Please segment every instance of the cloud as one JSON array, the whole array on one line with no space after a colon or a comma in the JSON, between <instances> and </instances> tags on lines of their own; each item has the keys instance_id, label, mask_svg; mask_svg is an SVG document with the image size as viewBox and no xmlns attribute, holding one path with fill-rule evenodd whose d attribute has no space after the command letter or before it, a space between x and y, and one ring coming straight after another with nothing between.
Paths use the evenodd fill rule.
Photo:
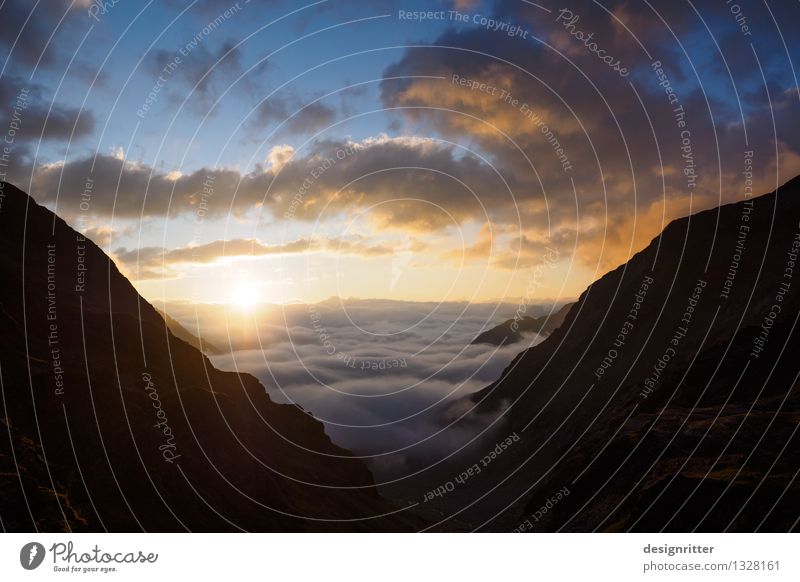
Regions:
<instances>
[{"instance_id":1,"label":"cloud","mask_svg":"<svg viewBox=\"0 0 800 582\"><path fill-rule=\"evenodd\" d=\"M8 51L8 56L18 63L30 66L38 64L47 66L63 55L53 43L47 44L57 26L63 26L61 19L69 13L72 2L68 0L52 0L48 2L33 3L22 0L7 0L0 5L0 47ZM74 9L81 9L79 5Z\"/></svg>"},{"instance_id":2,"label":"cloud","mask_svg":"<svg viewBox=\"0 0 800 582\"><path fill-rule=\"evenodd\" d=\"M95 127L95 119L90 111L69 107L53 101L48 97L45 88L39 84L31 82L17 76L5 76L0 84L0 131L9 132L13 129L13 142L23 147L42 141L61 141L71 139L76 140L91 134Z\"/></svg>"},{"instance_id":3,"label":"cloud","mask_svg":"<svg viewBox=\"0 0 800 582\"><path fill-rule=\"evenodd\" d=\"M122 270L136 280L152 279L176 276L175 266L189 264L206 264L224 259L247 258L325 251L331 253L356 255L368 257L391 255L397 250L385 244L371 244L362 237L352 236L348 238L300 238L290 242L275 244L265 244L256 239L236 239L215 241L201 245L179 247L170 249L159 247L144 247L137 249L118 248L113 253L114 257Z\"/></svg>"},{"instance_id":4,"label":"cloud","mask_svg":"<svg viewBox=\"0 0 800 582\"><path fill-rule=\"evenodd\" d=\"M266 211L276 218L314 222L344 213L363 212L376 227L433 232L453 227L469 220L483 222L489 217L515 217L515 199L492 168L453 146L434 139L398 137L393 138L383 135L357 142L338 140L316 141L304 155L292 155L284 146L266 169L260 166L245 175L236 170L203 168L187 174L165 173L144 164L105 155L39 166L34 175L32 193L40 202L59 202L59 212L66 216L76 214L87 177L94 181L94 192L90 212L98 216L132 218L189 215L200 211L209 218L225 216L231 211L241 215L253 210Z\"/></svg>"},{"instance_id":5,"label":"cloud","mask_svg":"<svg viewBox=\"0 0 800 582\"><path fill-rule=\"evenodd\" d=\"M315 133L331 125L337 116L334 108L319 101L313 101L303 105L297 97L286 97L282 98L274 96L258 105L247 126L254 132L261 131L266 126L282 124L281 133L292 135Z\"/></svg>"},{"instance_id":6,"label":"cloud","mask_svg":"<svg viewBox=\"0 0 800 582\"><path fill-rule=\"evenodd\" d=\"M515 305L470 305L463 303L420 303L380 300L341 300L334 298L318 304L275 306L253 316L255 329L242 330L237 323L242 319L220 307L186 304L167 304L166 311L209 341L232 349L232 353L214 358L215 366L253 373L263 382L273 400L298 403L325 423L325 429L335 442L362 455L380 455L370 459L379 479L399 478L413 469L441 459L490 426L497 414L460 419L451 406L454 400L492 383L524 345L508 346L498 349L484 345L469 345L477 334L513 315ZM530 306L530 313L544 313L542 306ZM527 343L537 343L540 339L531 335Z\"/></svg>"},{"instance_id":7,"label":"cloud","mask_svg":"<svg viewBox=\"0 0 800 582\"><path fill-rule=\"evenodd\" d=\"M283 166L295 156L295 149L291 145L285 144L281 144L271 148L267 156L268 169L274 172L280 171Z\"/></svg>"},{"instance_id":8,"label":"cloud","mask_svg":"<svg viewBox=\"0 0 800 582\"><path fill-rule=\"evenodd\" d=\"M145 59L145 70L151 74L154 80L160 77L166 78L169 98L173 104L182 104L194 113L206 115L214 106L223 90L227 89L236 81L234 89L245 95L253 94L257 85L257 74L265 69L266 65L258 66L247 75L243 75L244 71L242 51L232 39L226 39L217 49L209 48L206 40L188 50L184 45L182 53L177 50L157 49L148 53ZM176 58L180 58L180 62L165 73L165 67L174 62Z\"/></svg>"},{"instance_id":9,"label":"cloud","mask_svg":"<svg viewBox=\"0 0 800 582\"><path fill-rule=\"evenodd\" d=\"M550 46L470 23L443 31L431 47L409 47L385 70L379 98L390 109L396 133L352 141L346 138L321 139L301 147L287 135L314 133L335 121L345 108L313 100L314 95L281 95L258 106L247 132L286 121L286 135L280 135L262 164L252 169L190 167L167 173L146 164L100 155L39 166L33 176L33 195L42 202L58 203L59 212L75 215L87 176L96 182L91 210L97 217L139 218L189 216L201 212L210 218L261 212L274 221L309 223L363 214L373 228L442 235L466 224L493 228L466 250L465 257L476 261L489 257L497 268L535 264L549 245L602 271L621 263L655 236L670 219L741 197L744 149L755 151L754 192L767 192L800 169L799 93L782 45L766 10L753 11L748 21L763 32L752 37L753 51L724 3L697 7L713 32L713 39L693 12L676 5L649 7L621 1L600 3L578 0L568 8L577 17L572 30L557 20L558 10L548 13L522 1L485 3L471 7L500 22L522 27ZM175 72L175 95L197 84L197 102L205 107L242 68L243 55L230 42L197 46ZM660 60L685 113L681 121L691 133L693 182L687 180L681 130L674 108L650 63ZM70 108L55 107L46 134L60 140L78 119L81 136L93 130L93 119ZM631 74L624 78L603 62L590 44L569 31L591 34L597 49L623 62ZM147 59L153 73L175 54L162 49ZM775 7L778 20L791 21L789 8ZM796 52L796 40L787 36L788 53ZM209 1L203 8L217 10L227 5Z\"/></svg>"},{"instance_id":10,"label":"cloud","mask_svg":"<svg viewBox=\"0 0 800 582\"><path fill-rule=\"evenodd\" d=\"M480 4L480 0L452 0L452 7L457 10L471 10L476 8Z\"/></svg>"},{"instance_id":11,"label":"cloud","mask_svg":"<svg viewBox=\"0 0 800 582\"><path fill-rule=\"evenodd\" d=\"M578 18L569 29L557 17L520 2L495 2L492 19L521 27L549 43L551 47L472 24L443 32L433 44L438 48L413 47L385 70L380 95L386 107L398 108L406 132L430 132L432 128L453 142L475 144L513 187L524 234L576 255L581 262L605 270L622 262L652 239L670 219L742 197L745 148L755 151L761 162L754 166L754 192L765 193L800 171L797 161L800 143L796 129L800 111L796 81L788 75L772 75L770 96L766 95L756 60L724 4L704 11L716 35L713 40L691 12L672 4L654 11L628 2L597 3L578 0L568 8ZM782 45L767 34L754 40L771 71L790 71ZM651 64L660 60L683 109L680 128L675 109ZM590 47L621 61L631 72L627 79L605 64ZM698 176L694 183L687 179L683 129L689 129L692 169ZM687 59L672 34L694 35ZM733 96L735 90L743 104L745 127ZM722 39L724 54L718 54L715 39ZM758 21L771 29L763 10ZM639 42L652 53L649 59Z\"/></svg>"},{"instance_id":12,"label":"cloud","mask_svg":"<svg viewBox=\"0 0 800 582\"><path fill-rule=\"evenodd\" d=\"M102 248L108 247L108 245L112 242L115 232L108 226L100 226L96 227L92 227L87 229L83 232L84 236L90 239Z\"/></svg>"}]
</instances>

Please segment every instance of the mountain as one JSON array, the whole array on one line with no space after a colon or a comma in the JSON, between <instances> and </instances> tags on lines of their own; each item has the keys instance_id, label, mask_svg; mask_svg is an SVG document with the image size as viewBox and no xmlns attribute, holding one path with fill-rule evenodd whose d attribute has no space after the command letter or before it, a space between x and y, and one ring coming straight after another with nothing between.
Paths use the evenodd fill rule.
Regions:
<instances>
[{"instance_id":1,"label":"mountain","mask_svg":"<svg viewBox=\"0 0 800 582\"><path fill-rule=\"evenodd\" d=\"M372 476L361 460L331 442L321 423L296 406L273 403L255 377L216 370L199 350L173 334L157 311L137 293L112 262L97 246L10 184L0 183L0 271L3 283L0 287L0 391L3 400L0 418L5 434L0 441L0 513L5 531L269 531L414 529L418 528L376 493Z\"/></svg>"},{"instance_id":2,"label":"mountain","mask_svg":"<svg viewBox=\"0 0 800 582\"><path fill-rule=\"evenodd\" d=\"M470 427L486 428L482 437L432 469L398 484L392 495L420 503L412 515L380 496L363 461L330 442L322 424L296 406L275 404L253 376L216 370L202 352L174 335L158 312L140 296L102 251L10 184L0 184L0 272L4 278L0 291L0 423L6 435L0 441L0 515L6 531L236 531L382 530L593 531L792 531L800 524L800 372L798 319L800 315L800 177L772 192L673 221L641 252L588 287L567 313L562 324L541 343L520 353L492 385L454 404L450 420L462 417Z\"/></svg>"},{"instance_id":3,"label":"mountain","mask_svg":"<svg viewBox=\"0 0 800 582\"><path fill-rule=\"evenodd\" d=\"M193 334L189 331L179 322L173 318L163 310L156 308L156 310L163 319L170 332L177 338L182 340L204 353L212 355L224 354L224 350L222 350L215 345Z\"/></svg>"},{"instance_id":4,"label":"mountain","mask_svg":"<svg viewBox=\"0 0 800 582\"><path fill-rule=\"evenodd\" d=\"M797 529L800 516L800 440L799 333L797 327L800 305L800 176L771 193L699 213L670 223L644 250L588 287L569 311L562 325L541 343L518 355L495 383L469 397L472 418L493 412L502 414L502 422L450 470L453 474L479 459L507 434L520 437L459 493L473 503L458 515L476 529L510 531L786 531ZM450 527L445 519L438 528Z\"/></svg>"},{"instance_id":5,"label":"mountain","mask_svg":"<svg viewBox=\"0 0 800 582\"><path fill-rule=\"evenodd\" d=\"M545 336L550 334L562 324L572 304L566 304L557 311L540 317L525 316L509 319L490 329L481 333L473 340L471 344L488 344L496 346L517 343L523 340L526 333L534 333Z\"/></svg>"}]
</instances>

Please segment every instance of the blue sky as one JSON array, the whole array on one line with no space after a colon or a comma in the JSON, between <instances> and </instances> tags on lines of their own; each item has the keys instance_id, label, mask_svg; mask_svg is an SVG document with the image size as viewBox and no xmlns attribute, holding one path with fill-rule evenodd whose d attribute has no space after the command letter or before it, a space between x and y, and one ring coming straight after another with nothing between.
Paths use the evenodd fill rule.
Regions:
<instances>
[{"instance_id":1,"label":"blue sky","mask_svg":"<svg viewBox=\"0 0 800 582\"><path fill-rule=\"evenodd\" d=\"M73 145L69 155L76 156L130 145L130 157L161 167L195 169L211 162L237 166L254 157L254 145L267 146L262 142L278 122L254 130L240 129L222 153L219 141L227 141L246 113L274 90L274 98L297 97L300 105L353 84L359 84L359 89L327 98L321 102L340 109L343 105L358 114L383 107L377 89L386 67L400 59L407 44L433 44L447 27L479 28L476 24L448 20L412 21L397 19L398 11L453 9L449 2L378 2L374 3L322 2L198 2L188 4L150 2L143 7L138 3L120 1L95 21L78 9L56 30L51 46L72 60L72 68L40 66L34 71L22 66L16 70L49 89L58 103L88 109L100 122L90 139ZM687 93L700 85L691 65L700 71L702 86L710 97L734 110L737 106L725 68L715 59L715 44L740 34L735 18L718 11L702 18L715 34L709 35L699 17L692 26L676 30L680 42L670 41L661 44L679 70L673 85ZM208 107L197 110L192 107L199 96L188 96L192 85L181 80L181 72L169 77L154 109L141 120L135 114L155 82L160 56L180 56L178 50L231 7L234 14L199 42L194 54L183 58L184 63L202 58L210 66L227 46L236 51L218 66L227 72L209 71L209 82L215 86L208 104L222 98L207 119ZM793 71L787 65L782 39L793 54L797 49L797 35L760 34L748 39L758 48L760 60L770 81L787 88L793 85ZM396 116L379 112L337 126L336 131L360 139L383 132L397 133ZM734 69L738 91L757 90L762 82L757 67L743 67L735 60L728 64ZM40 152L43 160L61 159L64 149L47 143ZM43 11L52 11L48 18L60 18L63 10L42 2L33 13L34 20ZM492 15L498 8L489 3L476 3L467 13ZM284 133L279 133L282 141L298 147L309 136ZM235 72L226 64L235 58L238 62ZM16 71L12 57L5 73ZM536 35L535 21L524 25ZM189 141L202 121L195 143ZM73 52L85 35L86 39L77 53ZM745 114L751 104L744 98ZM96 85L88 82L99 74ZM642 66L638 75L647 75Z\"/></svg>"},{"instance_id":2,"label":"blue sky","mask_svg":"<svg viewBox=\"0 0 800 582\"><path fill-rule=\"evenodd\" d=\"M240 65L235 72L209 72L212 85L217 77L225 77L226 86L214 87L211 102L220 101L207 118L208 106L198 115L191 105L198 99L189 95L192 87L178 78L181 74L167 75L167 82L152 110L141 119L135 115L155 83L153 55L161 50L172 58L209 24L236 4L217 3L221 9L216 13L210 8L184 11L155 3L142 12L135 3L119 2L95 23L87 17L85 25L94 26L76 58L83 60L89 73L84 77L68 75L59 91L55 93L64 71L39 68L32 79L54 89L55 99L78 108L85 98L85 107L99 120L110 119L107 130L73 149L72 156L127 146L138 123L139 128L129 154L135 159L166 167L195 169L211 162L237 166L255 155L253 145L260 145L277 122L256 131L241 130L220 156L220 141L228 140L234 128L243 122L242 115L275 90L275 97L297 96L301 103L358 83L359 89L330 97L322 102L337 107L346 106L358 112L381 108L377 86L386 67L402 55L403 46L418 39L429 42L435 38L438 26L431 24L398 25L393 11L378 6L347 10L333 9L318 11L327 2L301 3L239 3L232 17L201 38L195 51L222 57L224 46L234 49ZM358 139L390 130L391 118L385 114L367 115L338 129ZM299 146L309 136L281 133L284 142ZM52 147L41 152L48 159L59 159L62 150ZM182 160L199 123L203 123L187 160ZM87 84L86 77L100 74L97 85ZM422 9L431 3L418 2L413 6ZM258 87L258 93L251 92L249 83ZM218 66L225 69L230 56ZM194 59L191 53L182 62Z\"/></svg>"}]
</instances>

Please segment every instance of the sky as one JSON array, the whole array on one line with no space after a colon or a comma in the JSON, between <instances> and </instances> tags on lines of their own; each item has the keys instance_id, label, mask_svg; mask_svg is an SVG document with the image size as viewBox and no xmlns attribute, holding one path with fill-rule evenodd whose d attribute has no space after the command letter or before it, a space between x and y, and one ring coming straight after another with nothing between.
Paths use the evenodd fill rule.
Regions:
<instances>
[{"instance_id":1,"label":"sky","mask_svg":"<svg viewBox=\"0 0 800 582\"><path fill-rule=\"evenodd\" d=\"M0 126L10 150L1 174L99 243L148 300L238 304L312 302L332 297L413 301L539 303L575 299L587 285L643 248L671 219L770 190L800 172L799 94L796 70L799 39L790 26L800 20L800 4L720 1L655 3L623 1L447 1L305 2L212 0L144 2L121 0L4 0L0 5Z\"/></svg>"}]
</instances>

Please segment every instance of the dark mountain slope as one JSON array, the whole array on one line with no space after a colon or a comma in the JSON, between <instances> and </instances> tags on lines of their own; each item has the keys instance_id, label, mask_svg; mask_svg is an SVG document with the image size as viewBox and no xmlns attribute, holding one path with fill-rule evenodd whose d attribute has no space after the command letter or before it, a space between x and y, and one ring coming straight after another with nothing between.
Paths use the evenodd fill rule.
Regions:
<instances>
[{"instance_id":1,"label":"dark mountain slope","mask_svg":"<svg viewBox=\"0 0 800 582\"><path fill-rule=\"evenodd\" d=\"M523 340L526 333L535 333L545 336L550 334L562 324L572 305L568 303L553 313L539 317L522 316L516 320L512 318L480 334L473 340L472 344L478 344L483 343L498 346L517 343Z\"/></svg>"},{"instance_id":2,"label":"dark mountain slope","mask_svg":"<svg viewBox=\"0 0 800 582\"><path fill-rule=\"evenodd\" d=\"M4 183L0 220L0 271L3 280L0 289L0 376L2 383L0 458L0 514L4 530L15 531L46 530L109 531L255 530L259 531L403 529L410 526L396 518L365 519L395 510L375 493L371 476L363 463L330 442L320 423L295 406L274 404L254 377L217 371L202 353L169 332L162 317L135 290L100 249L14 187ZM81 262L86 266L83 290L77 271Z\"/></svg>"},{"instance_id":3,"label":"dark mountain slope","mask_svg":"<svg viewBox=\"0 0 800 582\"><path fill-rule=\"evenodd\" d=\"M644 250L590 286L571 309L562 326L540 344L520 354L497 382L471 397L478 413L508 407L503 433L519 432L522 441L493 462L491 475L476 483L472 498L498 487L469 511L476 526L500 530L515 528L566 486L571 493L529 524L533 530L742 530L762 529L783 531L796 528L800 512L800 484L795 478L800 468L798 383L800 338L796 325L800 306L800 179L795 178L776 192L674 221Z\"/></svg>"},{"instance_id":4,"label":"dark mountain slope","mask_svg":"<svg viewBox=\"0 0 800 582\"><path fill-rule=\"evenodd\" d=\"M202 338L197 336L189 331L179 322L164 311L157 308L155 309L164 320L167 327L174 336L182 340L204 353L215 355L225 353L220 348Z\"/></svg>"}]
</instances>

